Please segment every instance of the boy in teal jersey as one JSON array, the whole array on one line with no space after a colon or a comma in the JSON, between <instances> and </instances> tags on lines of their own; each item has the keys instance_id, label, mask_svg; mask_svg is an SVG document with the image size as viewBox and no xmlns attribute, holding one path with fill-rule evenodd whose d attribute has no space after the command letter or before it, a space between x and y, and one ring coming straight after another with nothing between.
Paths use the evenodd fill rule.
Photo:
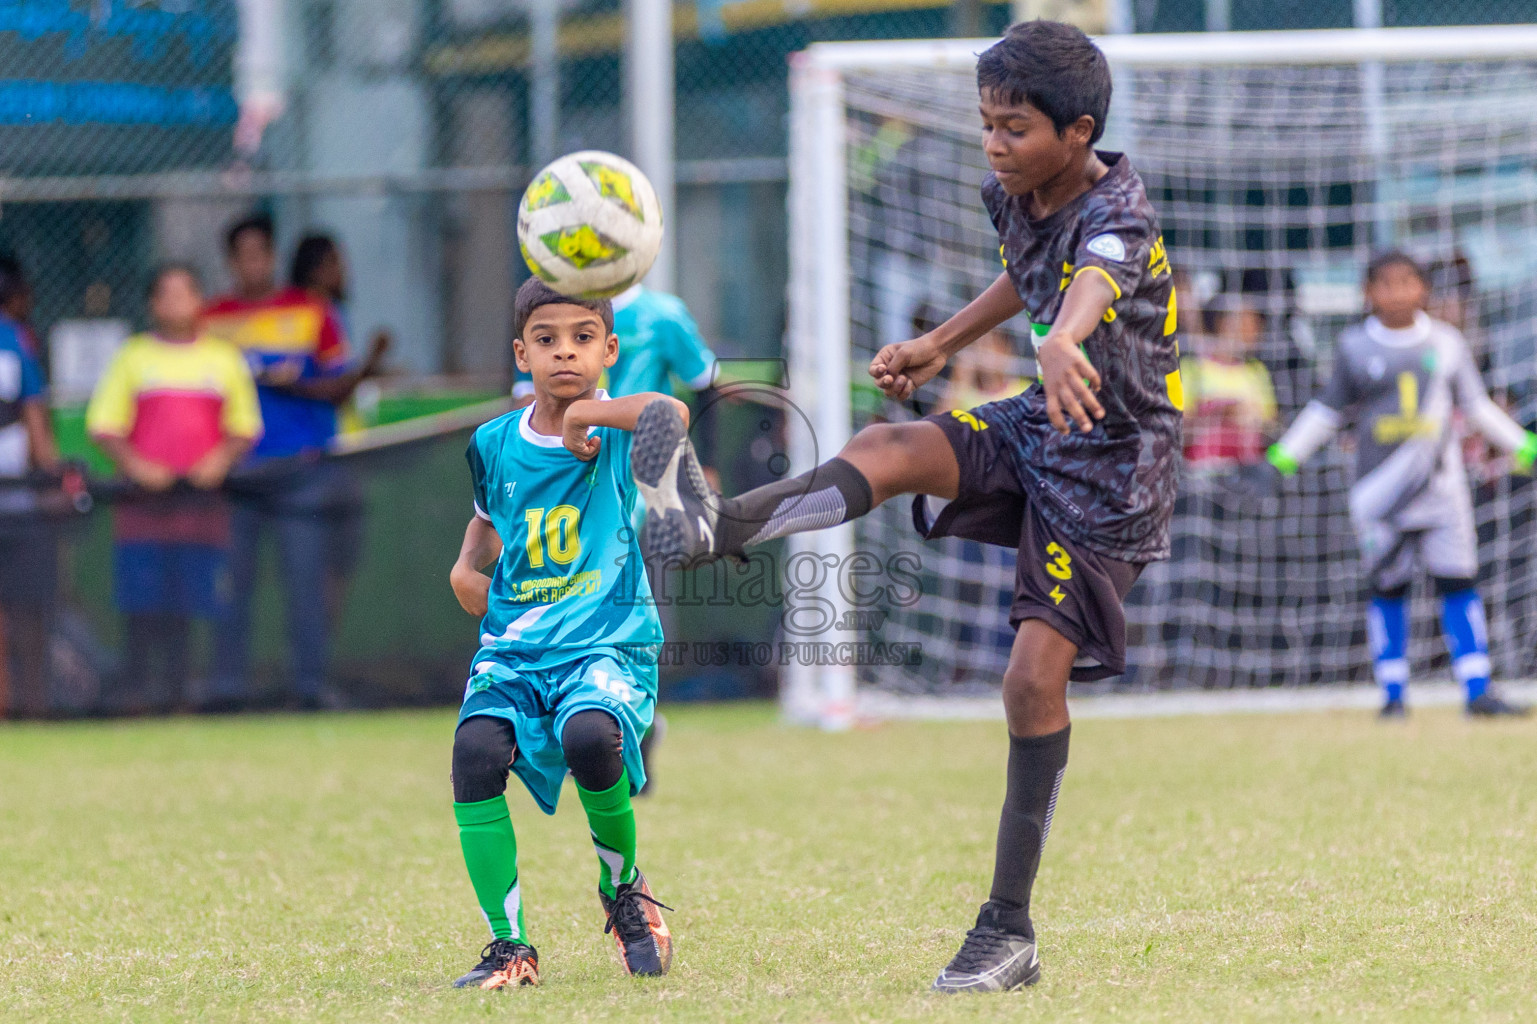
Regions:
<instances>
[{"instance_id":1,"label":"boy in teal jersey","mask_svg":"<svg viewBox=\"0 0 1537 1024\"><path fill-rule=\"evenodd\" d=\"M607 371L603 385L612 396L620 397L645 392L672 392L670 377L677 376L690 391L699 392L715 385L718 361L681 298L636 284L611 300L614 316L614 333L621 339L619 358ZM641 741L648 782L644 796L654 787L654 750L665 733L666 719L658 710L652 727ZM521 401L532 401L534 388L530 374L519 369L512 394ZM640 530L645 508L637 504L633 524L637 535ZM708 465L703 469L709 482L718 489L720 479Z\"/></svg>"},{"instance_id":2,"label":"boy in teal jersey","mask_svg":"<svg viewBox=\"0 0 1537 1024\"><path fill-rule=\"evenodd\" d=\"M713 385L718 360L704 339L683 301L675 296L636 285L611 300L614 313L614 333L621 339L620 356L607 371L606 390L617 397L648 391L670 392L669 378L676 375L690 390L698 392ZM534 382L520 367L514 387L514 397L532 398Z\"/></svg>"},{"instance_id":3,"label":"boy in teal jersey","mask_svg":"<svg viewBox=\"0 0 1537 1024\"><path fill-rule=\"evenodd\" d=\"M514 835L504 795L509 769L518 776L542 810L553 815L568 769L576 783L600 863L599 897L626 971L636 975L664 975L671 961L670 935L648 886L635 864L636 834L631 798L645 783L639 742L651 725L656 694L656 653L663 636L630 520L637 493L627 466L631 431L646 404L664 398L686 416L684 404L653 392L611 400L596 384L619 355L610 303L567 298L533 278L520 288L515 302L516 360L533 379L535 402L479 427L468 448L476 504L450 581L462 607L482 618L481 635L455 734L452 779L461 844L475 893L493 934L478 966L454 983L491 989L539 982L537 956L524 925ZM479 570L496 563L490 579Z\"/></svg>"}]
</instances>

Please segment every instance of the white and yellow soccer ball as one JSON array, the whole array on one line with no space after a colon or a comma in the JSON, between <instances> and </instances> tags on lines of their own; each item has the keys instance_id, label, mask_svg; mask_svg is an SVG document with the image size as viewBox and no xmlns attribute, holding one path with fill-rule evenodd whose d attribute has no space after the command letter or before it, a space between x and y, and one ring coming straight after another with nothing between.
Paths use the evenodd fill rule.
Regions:
<instances>
[{"instance_id":1,"label":"white and yellow soccer ball","mask_svg":"<svg viewBox=\"0 0 1537 1024\"><path fill-rule=\"evenodd\" d=\"M522 254L531 272L562 294L587 299L615 296L643 278L658 255L663 235L663 214L653 186L637 167L616 155L601 151L581 151L558 158L539 172L525 190L518 211L518 236Z\"/></svg>"}]
</instances>

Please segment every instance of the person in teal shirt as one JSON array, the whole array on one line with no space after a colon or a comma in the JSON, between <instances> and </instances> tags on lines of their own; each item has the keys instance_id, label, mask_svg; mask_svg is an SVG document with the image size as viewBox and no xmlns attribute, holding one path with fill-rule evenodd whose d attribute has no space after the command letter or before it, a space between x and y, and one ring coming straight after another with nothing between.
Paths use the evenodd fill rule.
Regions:
<instances>
[{"instance_id":1,"label":"person in teal shirt","mask_svg":"<svg viewBox=\"0 0 1537 1024\"><path fill-rule=\"evenodd\" d=\"M463 609L482 620L454 740L452 776L455 815L471 884L493 936L478 965L454 984L488 989L539 983L538 958L525 929L515 837L504 794L511 769L544 813L554 814L568 770L576 784L599 861L599 899L625 968L632 975L665 975L671 962L670 934L636 860L636 829L631 799L646 782L639 741L651 727L657 688L657 657L663 634L631 521L638 492L628 467L631 433L641 409L660 399L688 415L682 402L653 392L612 399L597 384L620 352L609 302L568 299L535 278L521 286L515 302L516 361L533 379L535 402L478 427L468 449L475 509L449 580Z\"/></svg>"}]
</instances>

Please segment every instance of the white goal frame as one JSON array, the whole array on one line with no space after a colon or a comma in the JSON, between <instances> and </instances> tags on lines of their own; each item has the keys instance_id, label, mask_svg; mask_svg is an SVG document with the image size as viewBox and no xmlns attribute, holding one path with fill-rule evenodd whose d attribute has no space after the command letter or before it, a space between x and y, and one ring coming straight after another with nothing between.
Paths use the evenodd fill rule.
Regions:
<instances>
[{"instance_id":1,"label":"white goal frame","mask_svg":"<svg viewBox=\"0 0 1537 1024\"><path fill-rule=\"evenodd\" d=\"M792 56L790 75L788 357L791 398L805 415L816 436L792 438L792 465L806 468L840 449L852 432L851 376L863 368L850 366L850 296L844 79L849 70L929 67L951 69L970 67L994 39L933 40L818 43ZM1114 69L1204 65L1302 65L1394 63L1421 60L1537 58L1537 25L1500 26L1123 35L1096 38ZM852 665L791 663L783 666L781 708L789 720L835 730L851 727L856 717L856 671ZM853 526L849 524L792 538L792 550L843 561L853 552ZM839 617L850 609L832 576L820 595Z\"/></svg>"}]
</instances>

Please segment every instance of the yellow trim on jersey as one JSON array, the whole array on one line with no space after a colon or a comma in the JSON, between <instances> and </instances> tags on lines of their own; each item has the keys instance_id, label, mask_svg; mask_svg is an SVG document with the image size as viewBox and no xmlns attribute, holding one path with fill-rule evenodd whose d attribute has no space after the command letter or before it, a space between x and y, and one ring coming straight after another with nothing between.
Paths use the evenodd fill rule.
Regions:
<instances>
[{"instance_id":1,"label":"yellow trim on jersey","mask_svg":"<svg viewBox=\"0 0 1537 1024\"><path fill-rule=\"evenodd\" d=\"M1171 403L1176 411L1183 411L1185 407L1185 398L1183 388L1181 371L1177 369L1166 375L1166 390Z\"/></svg>"},{"instance_id":2,"label":"yellow trim on jersey","mask_svg":"<svg viewBox=\"0 0 1537 1024\"><path fill-rule=\"evenodd\" d=\"M1108 272L1101 267L1094 265L1089 265L1079 269L1073 274L1072 279L1074 281L1085 272L1092 271L1098 271L1110 283L1115 292L1115 297L1118 301L1122 296L1122 291L1118 284Z\"/></svg>"}]
</instances>

